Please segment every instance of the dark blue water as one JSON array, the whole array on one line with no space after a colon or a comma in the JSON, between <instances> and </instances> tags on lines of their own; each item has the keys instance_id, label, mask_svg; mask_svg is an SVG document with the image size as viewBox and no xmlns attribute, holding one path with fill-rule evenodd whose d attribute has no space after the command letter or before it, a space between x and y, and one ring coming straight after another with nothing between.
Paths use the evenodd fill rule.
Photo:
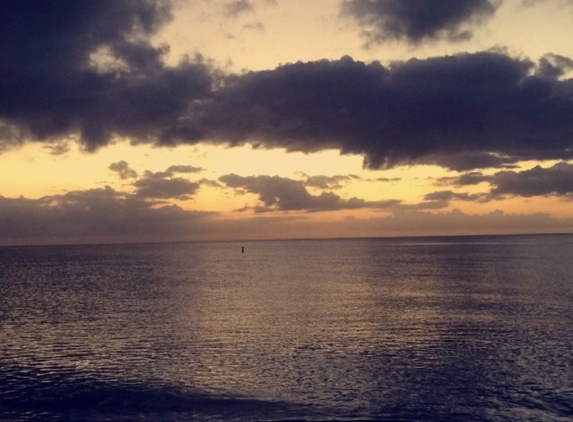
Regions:
<instances>
[{"instance_id":1,"label":"dark blue water","mask_svg":"<svg viewBox=\"0 0 573 422\"><path fill-rule=\"evenodd\" d=\"M94 246L0 247L0 421L182 421L205 420L241 421L326 420L448 421L573 421L573 235L396 239L377 239Z\"/></svg>"}]
</instances>

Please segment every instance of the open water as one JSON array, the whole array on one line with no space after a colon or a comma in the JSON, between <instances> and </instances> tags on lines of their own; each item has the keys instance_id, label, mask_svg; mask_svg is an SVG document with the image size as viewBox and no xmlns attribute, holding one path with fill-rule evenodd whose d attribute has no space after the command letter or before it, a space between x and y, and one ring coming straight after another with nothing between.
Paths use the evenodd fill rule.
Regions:
<instances>
[{"instance_id":1,"label":"open water","mask_svg":"<svg viewBox=\"0 0 573 422\"><path fill-rule=\"evenodd\" d=\"M0 421L321 421L325 420L444 421L573 421L573 235L278 241L88 246L0 247Z\"/></svg>"}]
</instances>

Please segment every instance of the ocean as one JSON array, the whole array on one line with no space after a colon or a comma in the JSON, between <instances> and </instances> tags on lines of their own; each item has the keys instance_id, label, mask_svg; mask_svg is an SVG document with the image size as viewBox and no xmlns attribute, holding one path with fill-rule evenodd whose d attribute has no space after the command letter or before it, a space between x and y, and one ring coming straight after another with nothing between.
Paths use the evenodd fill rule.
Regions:
<instances>
[{"instance_id":1,"label":"ocean","mask_svg":"<svg viewBox=\"0 0 573 422\"><path fill-rule=\"evenodd\" d=\"M0 247L0 421L461 421L573 421L573 235L539 235L531 236L502 236L179 243L124 245Z\"/></svg>"}]
</instances>

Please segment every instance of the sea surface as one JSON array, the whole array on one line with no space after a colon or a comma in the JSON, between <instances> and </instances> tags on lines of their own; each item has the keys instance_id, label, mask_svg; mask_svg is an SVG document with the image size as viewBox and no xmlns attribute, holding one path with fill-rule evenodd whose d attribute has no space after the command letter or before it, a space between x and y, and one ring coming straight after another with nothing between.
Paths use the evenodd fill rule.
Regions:
<instances>
[{"instance_id":1,"label":"sea surface","mask_svg":"<svg viewBox=\"0 0 573 422\"><path fill-rule=\"evenodd\" d=\"M120 245L0 247L0 421L357 421L573 421L573 235L541 235L533 236L501 236L192 243Z\"/></svg>"}]
</instances>

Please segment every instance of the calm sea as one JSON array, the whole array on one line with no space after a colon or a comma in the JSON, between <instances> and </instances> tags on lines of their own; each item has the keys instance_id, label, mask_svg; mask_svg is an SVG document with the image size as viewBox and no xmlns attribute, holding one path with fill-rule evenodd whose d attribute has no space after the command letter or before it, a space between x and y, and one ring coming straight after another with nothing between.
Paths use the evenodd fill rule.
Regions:
<instances>
[{"instance_id":1,"label":"calm sea","mask_svg":"<svg viewBox=\"0 0 573 422\"><path fill-rule=\"evenodd\" d=\"M376 420L399 421L573 421L573 235L279 241L90 246L0 247L0 421L271 421Z\"/></svg>"}]
</instances>

